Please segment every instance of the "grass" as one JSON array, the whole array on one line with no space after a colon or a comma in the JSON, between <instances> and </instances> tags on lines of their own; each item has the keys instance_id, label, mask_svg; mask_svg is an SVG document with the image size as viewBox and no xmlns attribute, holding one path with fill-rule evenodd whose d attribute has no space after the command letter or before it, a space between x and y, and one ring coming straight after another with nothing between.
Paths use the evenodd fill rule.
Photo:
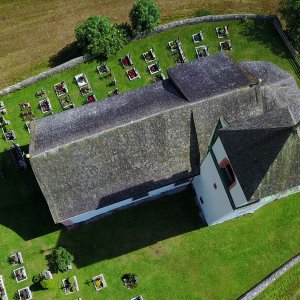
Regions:
<instances>
[{"instance_id":1,"label":"grass","mask_svg":"<svg viewBox=\"0 0 300 300\"><path fill-rule=\"evenodd\" d=\"M195 45L204 44L208 46L210 55L219 52L218 40L215 34L215 27L225 25L222 23L204 23L191 26L173 29L141 40L135 41L127 45L115 55L108 60L108 65L117 80L120 92L126 92L152 83L152 78L147 69L147 66L142 58L142 53L153 47L160 65L165 75L167 75L167 69L175 65L174 60L167 46L169 41L179 37L186 57L189 61L196 60ZM86 73L89 80L96 95L97 99L103 99L107 97L107 93L114 88L107 86L110 81L107 79L101 79L95 69L101 62L93 60L69 70L55 75L28 87L2 97L8 109L8 113L7 117L12 123L11 127L15 130L17 137L17 142L21 145L27 145L29 142L29 136L24 126L24 122L20 116L21 111L18 104L28 101L30 102L36 117L40 118L44 116L38 108L38 99L35 98L35 93L42 88L46 90L49 96L54 112L59 112L62 110L53 88L54 84L63 80L67 83L70 95L74 101L76 106L82 105L86 101L81 95L77 86L74 82L74 76L82 72ZM242 23L236 21L226 22L229 26L230 35L233 45L233 49L230 54L236 59L241 61L254 60L267 60L272 62L294 75L296 79L300 82L294 71L289 54L281 40L269 22L249 21ZM129 81L124 70L119 63L119 59L128 53L129 52L137 69L141 76L141 79ZM204 30L204 42L197 44L192 43L192 34L200 30ZM8 149L8 144L4 141L0 141L0 152Z\"/></svg>"},{"instance_id":2,"label":"grass","mask_svg":"<svg viewBox=\"0 0 300 300\"><path fill-rule=\"evenodd\" d=\"M300 264L298 264L295 266L276 281L269 286L265 291L256 298L258 300L296 300L300 299Z\"/></svg>"},{"instance_id":3,"label":"grass","mask_svg":"<svg viewBox=\"0 0 300 300\"><path fill-rule=\"evenodd\" d=\"M261 209L254 214L212 227L201 227L192 193L187 191L175 196L164 198L122 211L93 223L81 225L72 230L61 229L57 226L50 225L52 221L41 196L29 190L26 194L19 187L28 183L25 174L17 175L26 182L17 182L16 186L11 186L4 199L12 199L13 203L6 201L0 202L1 232L0 267L10 299L18 288L30 285L32 277L47 268L45 256L55 247L63 245L75 256L75 266L68 274L54 274L55 288L46 291L34 290L34 299L66 299L61 288L61 280L66 277L76 275L81 291L73 296L85 299L129 299L135 295L141 294L147 299L234 299L292 256L299 251L300 236L297 234L300 222L299 209L299 194L280 200ZM8 256L18 249L22 251L29 280L18 284L9 276L14 267L5 262ZM140 286L135 290L128 290L122 286L121 277L126 272L134 272L139 276ZM96 293L91 283L86 284L94 275L104 273L109 288ZM31 184L31 189L38 189L34 180ZM13 190L16 197L6 198Z\"/></svg>"},{"instance_id":4,"label":"grass","mask_svg":"<svg viewBox=\"0 0 300 300\"><path fill-rule=\"evenodd\" d=\"M62 5L61 0L44 1L40 0L0 0L0 34L1 38L0 49L0 63L1 67L0 88L4 87L38 73L52 66L59 64L79 55L78 51L74 45L74 29L77 24L92 15L103 15L111 17L114 22L128 22L128 14L132 6L133 0L121 3L115 0L98 1L88 0L84 1L64 0ZM162 23L193 16L198 9L205 9L218 14L224 14L236 12L259 13L276 13L280 0L242 0L238 1L232 0L217 0L213 1L203 0L190 0L186 1L172 0L158 0L161 10Z\"/></svg>"},{"instance_id":5,"label":"grass","mask_svg":"<svg viewBox=\"0 0 300 300\"><path fill-rule=\"evenodd\" d=\"M72 230L63 229L58 225L54 225L45 201L31 170L23 173L17 171L7 150L9 145L1 139L0 144L0 165L6 177L0 181L0 230L1 234L0 267L10 299L17 289L29 285L32 277L47 268L45 256L58 246L65 246L75 257L75 267L67 274L54 274L55 288L48 291L35 290L34 299L66 299L60 288L61 280L67 276L76 275L79 283L80 292L74 296L86 299L128 299L141 293L147 299L233 299L237 297L299 251L300 238L298 231L300 223L299 206L299 194L280 200L261 209L254 214L213 227L202 227L191 191L165 198L117 213L93 223L80 225ZM191 35L200 29L204 31L205 39L211 54L218 52L218 40L215 36L215 27L224 24L218 23L209 23L175 29L129 44L107 62L117 79L120 91L125 92L149 84L152 80L140 55L153 46L165 74L168 67L174 65L173 57L165 46L172 39L179 37L188 60L196 59ZM79 90L73 80L73 76L81 72L86 73L98 99L104 99L110 89L107 85L107 80L101 80L95 70L99 62L92 61L3 97L8 110L8 116L17 135L17 141L27 151L29 136L20 117L19 103L29 100L34 109L35 117L44 117L37 107L39 101L33 96L41 87L46 89L55 112L62 111L53 90L53 84L62 80L66 81L76 106L81 105L84 100L79 94ZM288 53L269 23L248 21L244 23L228 22L234 49L231 55L239 60L261 59L271 61L295 75ZM10 276L13 268L6 261L10 253L21 250L24 256L26 270L30 279L18 285ZM140 74L142 79L129 82L117 60L129 51ZM136 290L130 291L123 287L120 279L123 274L129 272L137 273L141 284ZM108 286L106 290L96 293L92 285L85 282L100 273L104 273Z\"/></svg>"}]
</instances>

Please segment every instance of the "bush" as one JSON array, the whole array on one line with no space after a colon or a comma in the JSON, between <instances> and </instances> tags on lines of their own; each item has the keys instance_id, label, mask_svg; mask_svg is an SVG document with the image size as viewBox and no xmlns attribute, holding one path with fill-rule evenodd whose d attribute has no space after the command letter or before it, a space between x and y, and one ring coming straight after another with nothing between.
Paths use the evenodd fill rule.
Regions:
<instances>
[{"instance_id":1,"label":"bush","mask_svg":"<svg viewBox=\"0 0 300 300\"><path fill-rule=\"evenodd\" d=\"M137 0L133 5L129 15L132 27L132 28L135 33L148 32L152 31L158 24L159 26L160 18L160 9L158 5L153 1L155 0Z\"/></svg>"},{"instance_id":2,"label":"bush","mask_svg":"<svg viewBox=\"0 0 300 300\"><path fill-rule=\"evenodd\" d=\"M280 11L282 14L286 22L286 25L289 35L292 39L297 49L300 49L300 4L299 0L295 1L296 0L282 0L280 4Z\"/></svg>"},{"instance_id":3,"label":"bush","mask_svg":"<svg viewBox=\"0 0 300 300\"><path fill-rule=\"evenodd\" d=\"M43 289L49 289L54 287L54 281L51 279L45 279L41 280L40 284Z\"/></svg>"},{"instance_id":4,"label":"bush","mask_svg":"<svg viewBox=\"0 0 300 300\"><path fill-rule=\"evenodd\" d=\"M69 264L74 261L74 257L64 248L63 247L59 247L59 248L54 250L52 253L48 258L49 262L49 266L53 271L53 272L57 273L58 271L62 272L66 271Z\"/></svg>"},{"instance_id":5,"label":"bush","mask_svg":"<svg viewBox=\"0 0 300 300\"><path fill-rule=\"evenodd\" d=\"M85 54L100 56L106 58L115 53L124 45L126 41L126 37L124 34L125 31L120 29L117 25L111 23L110 19L106 17L96 16L92 16L75 28L75 35L77 40L78 46L82 49Z\"/></svg>"},{"instance_id":6,"label":"bush","mask_svg":"<svg viewBox=\"0 0 300 300\"><path fill-rule=\"evenodd\" d=\"M44 278L42 274L40 274L42 273L38 274L34 276L33 277L32 279L33 283L38 283Z\"/></svg>"},{"instance_id":7,"label":"bush","mask_svg":"<svg viewBox=\"0 0 300 300\"><path fill-rule=\"evenodd\" d=\"M198 9L195 13L195 17L200 17L204 16L213 15L213 12L209 11L211 10L203 9Z\"/></svg>"}]
</instances>

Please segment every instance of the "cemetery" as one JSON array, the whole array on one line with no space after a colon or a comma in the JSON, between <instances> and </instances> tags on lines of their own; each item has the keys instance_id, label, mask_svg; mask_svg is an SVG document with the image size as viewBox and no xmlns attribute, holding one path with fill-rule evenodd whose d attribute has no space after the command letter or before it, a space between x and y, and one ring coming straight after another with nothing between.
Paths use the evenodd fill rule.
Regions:
<instances>
[{"instance_id":1,"label":"cemetery","mask_svg":"<svg viewBox=\"0 0 300 300\"><path fill-rule=\"evenodd\" d=\"M189 287L196 282L200 284L204 297L209 298L212 293L215 298L225 296L235 298L249 287L244 283L238 286L232 286L225 277L213 293L207 287L207 283L199 280L199 273L214 277L220 268L231 273L234 279L240 278L236 266L243 261L239 257L232 268L228 262L227 251L232 245L232 239L238 240L242 238L237 231L237 227L247 233L247 239L243 242L242 249L251 248L257 238L249 228L246 220L220 226L220 232L215 233L214 248L218 247L221 252L211 254L216 261L221 261L220 266L209 266L205 259L205 254L191 250L198 241L208 240L212 229L202 231L188 217L195 208L191 203L192 195L182 194L179 198L185 198L189 204L184 206L180 201L150 206L148 215L137 208L108 219L105 224L108 232L122 232L124 236L136 233L143 240L148 240L136 249L136 242L131 241L132 245L123 256L113 255L102 245L108 241L101 222L80 226L72 232L65 233L56 225L52 227L50 214L42 203L44 201L27 165L24 150L29 143L30 121L41 118L47 118L50 111L55 114L64 110L106 99L141 87L160 82L168 78L167 69L185 61L192 61L222 51L228 52L239 61L254 60L259 56L263 60L271 61L293 74L295 70L289 64L289 58L284 45L267 23L262 22L262 29L260 37L265 35L265 40L258 40L257 29L252 21L232 21L224 23L203 23L171 30L130 43L106 61L100 62L96 60L66 71L0 98L0 126L2 130L3 138L0 142L2 156L0 161L5 179L0 181L3 197L8 200L0 202L5 238L3 245L4 249L9 249L8 254L14 253L8 263L4 260L1 266L5 274L0 277L0 292L3 299L8 294L11 300L15 292L18 299L46 298L61 299L71 298L93 299L96 292L111 297L118 295L122 298L139 300L155 297L156 291L161 298L161 291L155 288L156 277L157 273L162 274L163 285L178 286L178 272L190 272L191 268L190 261L183 255L188 252L195 262L192 268L194 270L190 280L183 283ZM296 223L295 202L284 200L282 204L274 205L271 212L264 208L260 216L249 217L252 226L262 226L262 232L267 238L264 242L245 254L253 269L245 271L245 280L258 280L275 267L279 260L284 260L287 254L295 252L291 235L287 234L288 227L296 230L291 222L285 229L275 226L279 222L284 222L287 216ZM37 273L48 249L59 243L75 244L79 245L76 249L82 258L77 261L70 273L54 274L55 289L40 291L31 291L30 284L33 269ZM165 239L157 244L153 243L153 225L158 227L157 232L166 230L165 221L172 225L175 218L183 228L190 227L191 231L186 234L170 233L171 238ZM114 273L115 267L120 274L125 271L128 265L138 274L139 286L143 286L144 291L128 288L131 283L121 281ZM260 270L255 258L270 250L277 251L277 259L270 257L270 266L264 270ZM275 234L275 230L281 241L287 244L285 251L273 248L271 236ZM165 254L174 246L180 245L170 263L173 267L169 269L163 268L167 258ZM195 296L192 292L173 289L170 297L183 299L187 294L191 299ZM126 225L133 219L143 224L142 229L128 225L128 231L117 224L120 217ZM124 247L124 239L112 233L109 240L118 248ZM100 251L92 250L92 255L86 249L92 239ZM15 252L22 243L26 244L22 253ZM153 262L153 258L158 263L146 265L137 261ZM270 35L273 39L274 46L270 46L267 41ZM169 213L155 221L158 211L162 216L170 209ZM102 239L95 237L95 232L99 232ZM174 267L174 260L183 262ZM272 217L274 213L278 218L275 223ZM263 224L274 224L274 229ZM10 278L12 272L17 279ZM289 207L290 214L283 207ZM23 267L23 253L26 260ZM26 287L21 286L23 279ZM84 283L88 279L90 286ZM249 42L254 46L249 49ZM52 229L44 232L44 228ZM118 291L119 285L123 291ZM24 235L30 242L25 241ZM277 55L277 51L284 54ZM176 231L174 227L169 230Z\"/></svg>"}]
</instances>

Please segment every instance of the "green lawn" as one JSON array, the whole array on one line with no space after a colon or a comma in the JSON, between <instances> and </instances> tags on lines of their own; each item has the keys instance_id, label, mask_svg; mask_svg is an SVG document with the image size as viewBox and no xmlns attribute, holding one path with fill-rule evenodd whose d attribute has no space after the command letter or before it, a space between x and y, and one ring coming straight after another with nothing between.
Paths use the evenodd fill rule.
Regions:
<instances>
[{"instance_id":1,"label":"green lawn","mask_svg":"<svg viewBox=\"0 0 300 300\"><path fill-rule=\"evenodd\" d=\"M295 266L276 281L272 284L261 294L255 299L259 300L300 300L300 264Z\"/></svg>"},{"instance_id":2,"label":"green lawn","mask_svg":"<svg viewBox=\"0 0 300 300\"><path fill-rule=\"evenodd\" d=\"M48 291L34 291L34 299L66 299L60 288L62 278L72 275L77 275L80 291L77 295L85 299L127 299L140 293L147 299L235 299L241 294L299 251L300 238L298 232L300 223L299 208L299 194L273 203L261 209L254 214L212 227L201 227L192 195L189 191L119 212L93 223L80 225L72 230L61 229L57 226L51 226L52 221L40 196L35 194L23 195L24 191L19 190L20 184L15 186L15 194L20 200L11 205L9 197L4 197L0 207L1 227L0 270L3 275L10 299L18 288L30 285L32 276L47 268L45 256L55 247L62 245L75 255L75 266L69 274L54 274L55 288ZM30 279L18 285L10 276L13 267L6 262L8 255L20 249L24 257L26 269ZM120 278L125 272L136 272L141 283L137 289L131 291L122 286ZM97 294L91 284L84 283L92 277L103 272L109 287Z\"/></svg>"},{"instance_id":3,"label":"green lawn","mask_svg":"<svg viewBox=\"0 0 300 300\"><path fill-rule=\"evenodd\" d=\"M9 144L0 139L0 165L6 177L0 181L0 235L1 239L0 256L0 274L4 275L5 284L11 300L17 289L31 284L31 277L47 268L45 256L54 248L61 245L66 247L75 257L75 266L69 274L54 274L55 288L48 291L34 291L34 299L66 299L60 288L61 279L76 274L81 292L68 299L79 297L86 299L128 299L140 293L147 299L234 299L254 285L272 271L299 251L300 237L298 233L300 224L299 205L300 194L280 200L261 209L253 215L241 218L213 227L203 227L199 221L198 212L193 199L193 193L189 191L116 213L93 223L83 224L71 230L62 229L60 225L54 225L45 201L42 195L31 170L22 173L17 171L8 151ZM125 92L151 83L151 78L146 69L146 65L140 57L142 53L153 46L165 74L168 67L173 66L174 62L170 53L166 46L167 42L179 36L187 58L191 60L195 59L194 45L190 35L201 29L205 35L205 44L209 46L211 54L218 52L218 40L213 29L222 23L207 23L175 29L129 44L107 62L117 79L120 91ZM39 89L44 88L48 91L50 99L55 112L61 111L58 101L53 92L53 84L62 80L66 81L71 95L77 106L82 104L84 100L73 80L73 76L81 72L86 73L98 99L104 99L110 89L107 85L107 80L101 80L95 70L99 62L92 61L65 72L51 77L43 81L3 97L8 110L8 117L17 135L17 142L26 149L29 141L29 136L24 127L24 122L20 117L19 103L29 100L37 117L43 117L37 106L39 101L34 96ZM241 24L237 22L228 22L234 49L231 54L239 60L270 60L295 75L289 55L269 23L248 21ZM13 267L7 263L7 257L15 251L22 251L29 280L18 284L10 277ZM118 63L118 59L129 51L142 78L131 82L127 78ZM123 287L120 278L125 272L136 272L140 280L140 285L136 290L130 291ZM84 283L99 273L104 273L109 287L97 294L91 284Z\"/></svg>"}]
</instances>

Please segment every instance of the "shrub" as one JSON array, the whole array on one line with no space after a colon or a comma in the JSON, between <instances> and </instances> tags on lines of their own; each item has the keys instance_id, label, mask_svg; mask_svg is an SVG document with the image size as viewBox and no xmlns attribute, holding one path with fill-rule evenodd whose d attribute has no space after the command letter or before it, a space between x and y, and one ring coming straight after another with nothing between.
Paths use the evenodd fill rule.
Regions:
<instances>
[{"instance_id":1,"label":"shrub","mask_svg":"<svg viewBox=\"0 0 300 300\"><path fill-rule=\"evenodd\" d=\"M49 266L53 271L57 273L58 271L63 272L67 270L68 265L72 262L73 262L74 258L65 248L61 247L57 248L59 249L55 249L49 257Z\"/></svg>"},{"instance_id":2,"label":"shrub","mask_svg":"<svg viewBox=\"0 0 300 300\"><path fill-rule=\"evenodd\" d=\"M293 0L282 0L280 4L280 11L282 14L286 22L286 26L289 34L292 39L294 42L296 48L300 50L300 1L298 0L297 1Z\"/></svg>"},{"instance_id":3,"label":"shrub","mask_svg":"<svg viewBox=\"0 0 300 300\"><path fill-rule=\"evenodd\" d=\"M40 274L42 273L38 274L34 276L33 277L32 279L33 283L38 283L44 278L42 274Z\"/></svg>"},{"instance_id":4,"label":"shrub","mask_svg":"<svg viewBox=\"0 0 300 300\"><path fill-rule=\"evenodd\" d=\"M198 9L195 13L195 17L200 17L204 16L213 15L213 12L209 11L211 10L203 9Z\"/></svg>"},{"instance_id":5,"label":"shrub","mask_svg":"<svg viewBox=\"0 0 300 300\"><path fill-rule=\"evenodd\" d=\"M45 279L41 280L40 284L43 289L49 289L54 287L54 281L51 279Z\"/></svg>"},{"instance_id":6,"label":"shrub","mask_svg":"<svg viewBox=\"0 0 300 300\"><path fill-rule=\"evenodd\" d=\"M126 41L126 37L124 34L125 31L120 29L117 25L111 23L110 19L106 17L96 16L92 16L75 28L75 35L77 40L78 46L82 49L85 54L100 56L106 58L115 53L124 45Z\"/></svg>"},{"instance_id":7,"label":"shrub","mask_svg":"<svg viewBox=\"0 0 300 300\"><path fill-rule=\"evenodd\" d=\"M160 20L160 9L158 5L153 1L155 0L137 0L133 5L129 15L133 31L136 33L146 32L150 32L151 31L159 24Z\"/></svg>"}]
</instances>

